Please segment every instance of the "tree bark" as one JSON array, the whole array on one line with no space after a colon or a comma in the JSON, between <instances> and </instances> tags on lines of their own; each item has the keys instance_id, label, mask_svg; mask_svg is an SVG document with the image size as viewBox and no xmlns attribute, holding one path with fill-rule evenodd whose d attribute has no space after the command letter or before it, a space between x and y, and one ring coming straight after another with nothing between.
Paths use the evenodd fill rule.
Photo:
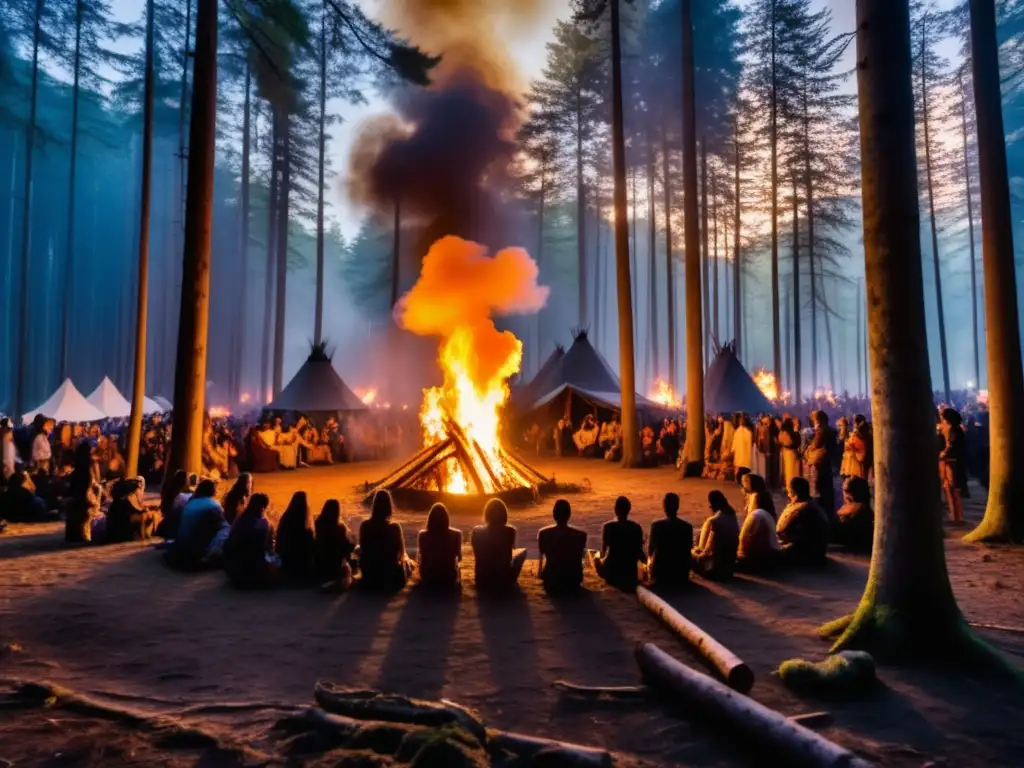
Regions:
<instances>
[{"instance_id":1,"label":"tree bark","mask_svg":"<svg viewBox=\"0 0 1024 768\"><path fill-rule=\"evenodd\" d=\"M841 634L833 649L865 648L882 657L920 660L931 657L968 664L974 661L994 662L998 657L974 640L956 604L947 573L935 462L935 432L928 357L925 343L925 308L920 243L909 11L907 0L858 0L856 25L866 286L868 299L870 364L873 383L872 410L874 432L875 528L872 557L865 591L854 614L822 627L823 636Z\"/></svg>"},{"instance_id":2,"label":"tree bark","mask_svg":"<svg viewBox=\"0 0 1024 768\"><path fill-rule=\"evenodd\" d=\"M546 151L542 158L541 181L538 204L537 239L537 245L535 255L535 260L539 275L544 261L544 232L547 186L548 159ZM542 325L541 320L542 309L535 314L535 345L537 357L537 370L544 363L543 346L541 340Z\"/></svg>"},{"instance_id":3,"label":"tree bark","mask_svg":"<svg viewBox=\"0 0 1024 768\"><path fill-rule=\"evenodd\" d=\"M209 304L217 84L217 0L198 0L193 92L190 125L182 291L175 376L174 425L166 472L172 475L179 468L193 473L202 470L201 451L205 397Z\"/></svg>"},{"instance_id":4,"label":"tree bark","mask_svg":"<svg viewBox=\"0 0 1024 768\"><path fill-rule=\"evenodd\" d=\"M809 286L810 290L812 345L811 363L812 367L812 394L817 391L820 381L818 368L819 356L817 314L818 308L815 266L814 218L813 195L813 182L811 170L811 153L809 133L809 120L806 75L802 90L803 124L804 180L808 243ZM826 325L828 308L826 308Z\"/></svg>"},{"instance_id":5,"label":"tree bark","mask_svg":"<svg viewBox=\"0 0 1024 768\"><path fill-rule=\"evenodd\" d=\"M649 127L646 135L648 152L646 173L647 177L648 268L649 310L649 337L648 341L652 362L652 379L662 376L660 368L657 287L657 255L656 242L657 238L655 200L655 151L652 132ZM667 284L672 285L670 276Z\"/></svg>"},{"instance_id":6,"label":"tree bark","mask_svg":"<svg viewBox=\"0 0 1024 768\"><path fill-rule=\"evenodd\" d=\"M147 0L146 43L145 60L143 123L143 148L140 205L137 296L132 397L127 436L126 477L138 476L138 467L146 380L148 309L148 287L152 154L153 146L154 58L154 0Z\"/></svg>"},{"instance_id":7,"label":"tree bark","mask_svg":"<svg viewBox=\"0 0 1024 768\"><path fill-rule=\"evenodd\" d=\"M20 308L18 362L15 372L13 407L15 423L19 423L25 411L25 395L24 386L28 368L27 361L29 342L29 271L30 265L33 169L33 153L36 128L38 95L39 57L43 0L36 0L33 30L31 87L29 120L26 126L25 151L25 173L24 180L21 229L21 260L20 283L18 296Z\"/></svg>"},{"instance_id":8,"label":"tree bark","mask_svg":"<svg viewBox=\"0 0 1024 768\"><path fill-rule=\"evenodd\" d=\"M60 350L60 382L69 376L69 343L73 289L73 280L75 268L74 244L78 127L80 92L81 46L81 34L84 10L84 0L75 0L75 35L73 63L72 112L70 136L70 155L65 257L63 276L61 315Z\"/></svg>"},{"instance_id":9,"label":"tree bark","mask_svg":"<svg viewBox=\"0 0 1024 768\"><path fill-rule=\"evenodd\" d=\"M863 320L862 317L864 300L861 291L861 286L858 281L856 292L856 350L857 362L857 390L858 394L866 394L866 389L863 385L863 370L862 365L861 350L863 346L862 335Z\"/></svg>"},{"instance_id":10,"label":"tree bark","mask_svg":"<svg viewBox=\"0 0 1024 768\"><path fill-rule=\"evenodd\" d=\"M316 221L316 289L314 331L314 343L318 345L322 342L324 297L324 202L325 156L326 139L325 132L326 106L326 3L321 10L320 46L319 57L319 89L318 150L318 187Z\"/></svg>"},{"instance_id":11,"label":"tree bark","mask_svg":"<svg viewBox=\"0 0 1024 768\"><path fill-rule=\"evenodd\" d=\"M769 123L771 196L771 282L774 373L778 379L781 375L781 335L779 309L779 272L778 199L779 190L778 167L777 116L776 19L776 0L771 1L771 83Z\"/></svg>"},{"instance_id":12,"label":"tree bark","mask_svg":"<svg viewBox=\"0 0 1024 768\"><path fill-rule=\"evenodd\" d=\"M275 276L275 256L278 198L278 180L280 161L280 123L276 109L271 104L271 159L269 189L267 208L267 237L264 294L264 308L261 359L261 405L269 403L272 396L270 380L270 362L272 350L272 322Z\"/></svg>"},{"instance_id":13,"label":"tree bark","mask_svg":"<svg viewBox=\"0 0 1024 768\"><path fill-rule=\"evenodd\" d=\"M586 222L587 214L582 135L583 131L582 96L578 87L576 97L576 165L577 187L577 235L578 257L578 324L581 328L588 324L587 285L586 232Z\"/></svg>"},{"instance_id":14,"label":"tree bark","mask_svg":"<svg viewBox=\"0 0 1024 768\"><path fill-rule=\"evenodd\" d=\"M285 109L281 114L281 177L278 206L278 220L277 229L278 247L276 267L276 288L273 379L273 391L275 398L283 389L283 360L285 340L287 289L287 263L288 257L291 154L291 116Z\"/></svg>"},{"instance_id":15,"label":"tree bark","mask_svg":"<svg viewBox=\"0 0 1024 768\"><path fill-rule=\"evenodd\" d=\"M720 310L719 303L719 282L718 233L718 198L716 169L712 169L711 176L712 193L711 200L711 215L713 235L713 249L712 253L713 273L712 336L715 346L720 346L722 342L719 325Z\"/></svg>"},{"instance_id":16,"label":"tree bark","mask_svg":"<svg viewBox=\"0 0 1024 768\"><path fill-rule=\"evenodd\" d=\"M796 179L794 174L792 211L793 221L793 266L792 303L792 326L793 340L791 352L793 363L793 377L789 384L792 388L795 403L802 403L802 374L801 361L802 355L801 326L800 285L799 203ZM812 292L813 297L813 268L811 275ZM812 348L812 369L815 355ZM813 314L812 316L812 337L813 335ZM812 381L812 390L815 385Z\"/></svg>"},{"instance_id":17,"label":"tree bark","mask_svg":"<svg viewBox=\"0 0 1024 768\"><path fill-rule=\"evenodd\" d=\"M667 320L667 331L669 382L674 392L678 392L677 383L678 374L676 332L676 300L671 213L671 192L668 129L663 117L662 128L662 145L663 189L665 222L666 262Z\"/></svg>"},{"instance_id":18,"label":"tree bark","mask_svg":"<svg viewBox=\"0 0 1024 768\"><path fill-rule=\"evenodd\" d=\"M234 367L236 372L233 394L234 402L240 402L244 367L248 313L249 255L250 226L251 124L251 72L247 63L245 82L245 94L243 112L243 136L240 192L241 198L240 246L241 262L241 284L239 288L239 304L236 323L236 354Z\"/></svg>"},{"instance_id":19,"label":"tree bark","mask_svg":"<svg viewBox=\"0 0 1024 768\"><path fill-rule=\"evenodd\" d=\"M936 295L936 305L940 347L941 364L945 402L952 403L950 382L943 299L937 225L934 200L934 189L932 171L931 146L927 70L926 66L927 38L926 30L922 20L921 65L921 83L926 176L930 221L932 256Z\"/></svg>"},{"instance_id":20,"label":"tree bark","mask_svg":"<svg viewBox=\"0 0 1024 768\"><path fill-rule=\"evenodd\" d=\"M742 361L743 340L741 316L741 266L740 262L741 242L741 220L740 149L738 123L738 117L734 127L734 145L735 153L734 176L734 215L733 234L734 238L733 311L733 325L736 356Z\"/></svg>"},{"instance_id":21,"label":"tree bark","mask_svg":"<svg viewBox=\"0 0 1024 768\"><path fill-rule=\"evenodd\" d=\"M682 39L682 105L683 117L682 134L684 209L687 368L687 414L689 427L687 431L685 476L700 476L703 468L705 435L703 427L704 413L701 284L701 265L700 232L698 225L696 125L693 48L692 0L682 0L681 11Z\"/></svg>"},{"instance_id":22,"label":"tree bark","mask_svg":"<svg viewBox=\"0 0 1024 768\"><path fill-rule=\"evenodd\" d=\"M963 152L963 168L968 226L970 274L971 286L972 330L974 374L974 387L981 389L982 385L981 377L978 300L976 257L974 226L973 198L971 184L969 153L966 98L963 81L963 68L958 71Z\"/></svg>"},{"instance_id":23,"label":"tree bark","mask_svg":"<svg viewBox=\"0 0 1024 768\"><path fill-rule=\"evenodd\" d=\"M627 213L625 152L623 124L623 105L619 0L611 0L612 70L612 135L615 224L615 246L617 273L618 314L621 388L622 460L623 467L639 467L642 461L639 439L639 426L636 408L634 337Z\"/></svg>"},{"instance_id":24,"label":"tree bark","mask_svg":"<svg viewBox=\"0 0 1024 768\"><path fill-rule=\"evenodd\" d=\"M1003 122L994 1L970 0L972 59L979 156L981 201L983 266L987 336L986 352L990 418L990 457L988 497L985 515L980 525L965 538L971 541L1024 541L1024 478L1021 474L1024 456L1020 438L1024 428L1024 379L1020 351L1019 310L1017 301L1012 219Z\"/></svg>"},{"instance_id":25,"label":"tree bark","mask_svg":"<svg viewBox=\"0 0 1024 768\"><path fill-rule=\"evenodd\" d=\"M711 324L710 317L710 308L709 239L708 214L708 188L706 140L702 138L701 145L701 221L700 225L701 237L703 292L703 340L704 366L709 365L712 345L710 339Z\"/></svg>"}]
</instances>

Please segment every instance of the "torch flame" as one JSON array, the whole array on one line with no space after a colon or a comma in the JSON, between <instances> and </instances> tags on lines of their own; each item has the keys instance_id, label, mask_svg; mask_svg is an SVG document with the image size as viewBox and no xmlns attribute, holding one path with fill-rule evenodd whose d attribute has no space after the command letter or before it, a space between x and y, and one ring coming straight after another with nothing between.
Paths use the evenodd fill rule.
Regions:
<instances>
[{"instance_id":1,"label":"torch flame","mask_svg":"<svg viewBox=\"0 0 1024 768\"><path fill-rule=\"evenodd\" d=\"M682 404L677 394L667 381L659 377L654 381L653 386L648 395L648 399L654 402L671 409L680 409Z\"/></svg>"},{"instance_id":2,"label":"torch flame","mask_svg":"<svg viewBox=\"0 0 1024 768\"><path fill-rule=\"evenodd\" d=\"M495 311L505 314L535 312L546 302L548 289L537 285L537 266L523 249L504 249L491 259L482 246L449 235L436 242L425 257L419 281L396 306L396 317L405 329L421 335L441 336L438 360L443 376L442 386L425 389L419 418L425 447L447 438L449 420L459 426L467 439L478 444L486 466L474 467L481 478L507 479L513 471L500 456L499 426L501 410L509 395L507 379L519 371L522 358L522 343L509 331L497 331L491 316ZM470 484L455 459L447 461L440 489L455 494L470 493Z\"/></svg>"}]
</instances>

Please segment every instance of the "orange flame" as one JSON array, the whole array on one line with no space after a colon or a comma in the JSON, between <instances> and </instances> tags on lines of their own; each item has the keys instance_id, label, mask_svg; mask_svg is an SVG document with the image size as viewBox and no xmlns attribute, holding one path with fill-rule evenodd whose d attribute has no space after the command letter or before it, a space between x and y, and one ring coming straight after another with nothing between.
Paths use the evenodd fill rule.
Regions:
<instances>
[{"instance_id":1,"label":"orange flame","mask_svg":"<svg viewBox=\"0 0 1024 768\"><path fill-rule=\"evenodd\" d=\"M671 409L680 409L682 404L680 399L669 383L660 377L653 382L653 386L648 395L648 399L654 402Z\"/></svg>"},{"instance_id":2,"label":"orange flame","mask_svg":"<svg viewBox=\"0 0 1024 768\"><path fill-rule=\"evenodd\" d=\"M231 416L231 410L225 406L211 406L208 411L210 418L225 418Z\"/></svg>"},{"instance_id":3,"label":"orange flame","mask_svg":"<svg viewBox=\"0 0 1024 768\"><path fill-rule=\"evenodd\" d=\"M251 394L248 392L243 392L240 397L240 402L243 404L248 404L251 399Z\"/></svg>"},{"instance_id":4,"label":"orange flame","mask_svg":"<svg viewBox=\"0 0 1024 768\"><path fill-rule=\"evenodd\" d=\"M778 401L779 397L779 390L775 374L763 368L759 368L753 375L754 382L769 401L774 402Z\"/></svg>"},{"instance_id":5,"label":"orange flame","mask_svg":"<svg viewBox=\"0 0 1024 768\"><path fill-rule=\"evenodd\" d=\"M370 387L368 388L356 388L355 393L362 401L366 405L372 405L375 401L379 392L376 387Z\"/></svg>"},{"instance_id":6,"label":"orange flame","mask_svg":"<svg viewBox=\"0 0 1024 768\"><path fill-rule=\"evenodd\" d=\"M509 471L499 454L499 426L501 409L509 397L508 378L520 370L522 343L509 331L497 331L491 314L534 313L545 304L549 290L537 284L538 271L535 263L523 249L507 248L490 257L483 246L450 235L435 242L425 257L418 281L396 306L396 318L406 331L441 337L438 359L443 375L443 385L426 389L419 415L424 446L447 438L446 419L450 419L462 428L468 438L478 444L489 466L503 480ZM442 489L455 494L468 494L470 487L456 460L448 461Z\"/></svg>"},{"instance_id":7,"label":"orange flame","mask_svg":"<svg viewBox=\"0 0 1024 768\"><path fill-rule=\"evenodd\" d=\"M819 388L815 390L814 397L817 400L823 400L832 405L837 405L837 398L835 394L832 390L824 388Z\"/></svg>"}]
</instances>

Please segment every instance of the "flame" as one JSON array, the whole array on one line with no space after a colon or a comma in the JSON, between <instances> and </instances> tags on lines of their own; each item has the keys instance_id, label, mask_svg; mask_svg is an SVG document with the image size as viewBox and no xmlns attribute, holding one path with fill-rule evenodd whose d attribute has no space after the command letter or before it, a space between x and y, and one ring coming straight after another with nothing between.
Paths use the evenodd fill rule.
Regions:
<instances>
[{"instance_id":1,"label":"flame","mask_svg":"<svg viewBox=\"0 0 1024 768\"><path fill-rule=\"evenodd\" d=\"M220 418L225 418L231 416L231 410L225 406L211 406L208 412L211 419Z\"/></svg>"},{"instance_id":2,"label":"flame","mask_svg":"<svg viewBox=\"0 0 1024 768\"><path fill-rule=\"evenodd\" d=\"M776 402L779 398L779 390L775 374L760 367L753 375L754 382L769 401ZM784 393L784 397L788 396L788 393Z\"/></svg>"},{"instance_id":3,"label":"flame","mask_svg":"<svg viewBox=\"0 0 1024 768\"><path fill-rule=\"evenodd\" d=\"M680 409L682 404L678 396L669 383L659 376L654 382L651 390L649 390L648 399L659 404L671 409Z\"/></svg>"},{"instance_id":4,"label":"flame","mask_svg":"<svg viewBox=\"0 0 1024 768\"><path fill-rule=\"evenodd\" d=\"M355 393L362 401L366 405L373 405L378 395L378 391L376 387L370 387L368 388L356 388Z\"/></svg>"},{"instance_id":5,"label":"flame","mask_svg":"<svg viewBox=\"0 0 1024 768\"><path fill-rule=\"evenodd\" d=\"M251 394L248 392L243 392L240 397L240 402L243 404L248 404L251 399Z\"/></svg>"},{"instance_id":6,"label":"flame","mask_svg":"<svg viewBox=\"0 0 1024 768\"><path fill-rule=\"evenodd\" d=\"M424 447L449 438L449 421L459 426L469 441L479 446L480 457L469 455L471 467L489 492L494 490L492 476L500 483L515 479L515 470L501 458L499 433L501 410L509 396L508 379L520 370L523 343L509 331L497 331L491 313L536 312L547 299L548 290L537 285L537 266L522 249L506 249L490 258L482 246L450 235L436 242L425 257L420 278L396 306L396 317L405 329L420 334L441 337L438 360L443 376L442 386L425 389L419 415ZM455 494L470 493L470 482L454 457L446 462L438 482L441 490Z\"/></svg>"},{"instance_id":7,"label":"flame","mask_svg":"<svg viewBox=\"0 0 1024 768\"><path fill-rule=\"evenodd\" d=\"M817 400L823 400L832 405L837 405L837 398L834 392L831 389L819 388L815 390L814 397Z\"/></svg>"}]
</instances>

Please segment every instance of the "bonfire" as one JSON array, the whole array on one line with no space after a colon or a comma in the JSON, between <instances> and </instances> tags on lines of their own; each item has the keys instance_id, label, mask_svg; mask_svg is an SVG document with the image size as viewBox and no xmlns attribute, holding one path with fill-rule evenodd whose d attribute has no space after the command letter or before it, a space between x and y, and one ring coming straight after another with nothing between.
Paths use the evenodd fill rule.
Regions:
<instances>
[{"instance_id":1,"label":"bonfire","mask_svg":"<svg viewBox=\"0 0 1024 768\"><path fill-rule=\"evenodd\" d=\"M508 380L520 370L523 344L509 331L497 331L491 315L536 312L547 298L547 289L537 285L537 266L522 249L506 249L491 258L482 246L454 237L446 237L434 244L425 259L420 279L396 307L395 319L406 331L440 337L438 363L444 383L424 390L419 416L422 439L421 451L373 487L392 491L401 506L423 507L441 498L449 503L468 502L473 497L500 497L510 503L530 503L553 482L512 454L501 444L501 415L509 396Z\"/></svg>"},{"instance_id":2,"label":"bonfire","mask_svg":"<svg viewBox=\"0 0 1024 768\"><path fill-rule=\"evenodd\" d=\"M681 401L677 394L670 384L658 376L653 383L652 388L648 395L648 399L666 408L673 410L677 410L681 409L682 405Z\"/></svg>"}]
</instances>

